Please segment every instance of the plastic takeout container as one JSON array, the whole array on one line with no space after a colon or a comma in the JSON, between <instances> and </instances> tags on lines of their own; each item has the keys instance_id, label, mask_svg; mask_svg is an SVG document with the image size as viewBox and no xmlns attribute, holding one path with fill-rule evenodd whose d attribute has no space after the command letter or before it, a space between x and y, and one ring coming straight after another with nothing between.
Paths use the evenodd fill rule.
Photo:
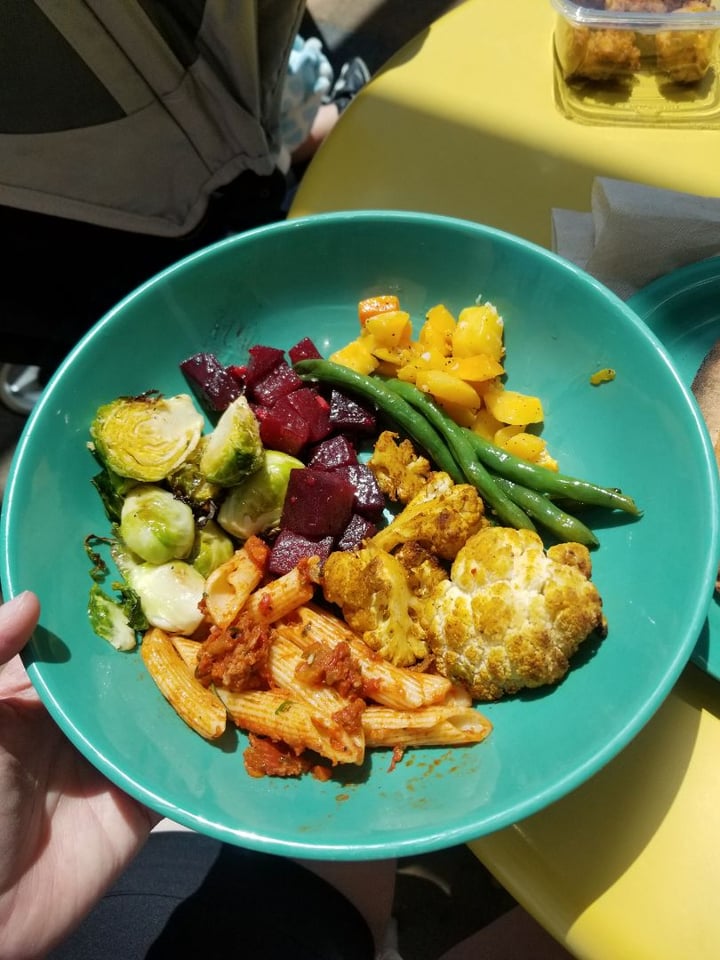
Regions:
<instances>
[{"instance_id":1,"label":"plastic takeout container","mask_svg":"<svg viewBox=\"0 0 720 960\"><path fill-rule=\"evenodd\" d=\"M580 2L549 0L557 13L554 34L556 102L563 113L574 120L589 123L713 127L720 124L720 84L718 80L720 48L720 12L710 0L692 0L683 4L678 0L588 0Z\"/></svg>"}]
</instances>

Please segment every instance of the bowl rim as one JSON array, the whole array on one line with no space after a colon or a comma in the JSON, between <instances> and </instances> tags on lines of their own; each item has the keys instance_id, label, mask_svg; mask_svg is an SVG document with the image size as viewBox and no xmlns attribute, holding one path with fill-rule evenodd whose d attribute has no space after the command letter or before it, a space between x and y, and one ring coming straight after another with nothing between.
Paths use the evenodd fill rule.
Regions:
<instances>
[{"instance_id":1,"label":"bowl rim","mask_svg":"<svg viewBox=\"0 0 720 960\"><path fill-rule=\"evenodd\" d=\"M579 277L583 283L599 291L631 324L638 327L662 357L691 410L700 434L707 465L710 498L716 509L710 511L709 538L713 548L705 563L707 604L711 602L720 549L719 488L713 450L705 423L692 393L679 377L668 351L643 320L624 301L580 267L544 247L494 227L456 217L400 210L363 210L313 214L267 225L223 239L177 261L148 279L107 311L76 345L51 378L45 392L23 430L8 477L9 510L3 510L0 519L1 552L0 573L7 600L16 594L7 541L13 519L13 486L20 481L18 474L36 423L52 400L56 384L89 340L132 301L142 296L147 289L221 248L251 243L259 236L270 236L277 231L302 230L328 223L387 220L412 224L423 222L498 238L523 247ZM707 607L698 601L687 626L688 641L679 648L664 672L664 682L650 695L635 715L598 752L526 801L485 821L482 830L466 824L437 836L399 841L391 851L387 843L373 844L358 840L340 845L323 845L321 841L296 844L259 837L248 829L235 837L224 830L207 833L255 848L319 858L331 854L342 859L367 858L421 852L464 841L507 826L534 813L573 789L612 759L652 717L669 692L689 658L704 621ZM174 806L153 795L96 752L78 729L76 744L107 775L129 793L172 818L178 813ZM32 681L43 690L43 699L57 721L61 711L35 665L29 647L22 654ZM198 827L199 818L179 819L189 827ZM698 600L702 591L698 585Z\"/></svg>"}]
</instances>

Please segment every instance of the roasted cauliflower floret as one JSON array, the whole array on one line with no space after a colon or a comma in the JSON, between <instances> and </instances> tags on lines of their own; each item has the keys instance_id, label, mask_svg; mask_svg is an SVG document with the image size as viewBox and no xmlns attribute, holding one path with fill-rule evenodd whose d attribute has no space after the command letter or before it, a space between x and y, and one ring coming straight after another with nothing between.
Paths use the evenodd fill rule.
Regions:
<instances>
[{"instance_id":1,"label":"roasted cauliflower floret","mask_svg":"<svg viewBox=\"0 0 720 960\"><path fill-rule=\"evenodd\" d=\"M323 567L323 592L326 600L339 606L348 625L359 634L368 645L386 659L399 666L408 666L425 657L428 651L423 632L416 611L423 601L412 593L402 565L398 559L370 542L360 550L346 552L340 551L330 554Z\"/></svg>"},{"instance_id":2,"label":"roasted cauliflower floret","mask_svg":"<svg viewBox=\"0 0 720 960\"><path fill-rule=\"evenodd\" d=\"M429 596L440 582L447 579L448 574L445 566L440 562L436 556L416 541L411 541L397 548L393 554L402 566L411 592L417 597L423 598Z\"/></svg>"},{"instance_id":3,"label":"roasted cauliflower floret","mask_svg":"<svg viewBox=\"0 0 720 960\"><path fill-rule=\"evenodd\" d=\"M372 455L368 463L382 492L394 502L408 503L424 485L431 473L431 465L427 459L417 454L411 442L406 439L398 443L398 435L390 431L383 431L375 443Z\"/></svg>"},{"instance_id":4,"label":"roasted cauliflower floret","mask_svg":"<svg viewBox=\"0 0 720 960\"><path fill-rule=\"evenodd\" d=\"M601 598L590 578L591 566L588 550L580 544L562 544L544 551L541 539L532 531L486 526L469 539L453 561L450 579L440 583L425 603L423 618L430 646L440 672L467 687L474 699L493 700L527 687L535 687L558 682L568 670L569 661L583 640L596 630L602 636L606 631Z\"/></svg>"},{"instance_id":5,"label":"roasted cauliflower floret","mask_svg":"<svg viewBox=\"0 0 720 960\"><path fill-rule=\"evenodd\" d=\"M390 552L400 544L415 540L437 556L451 561L469 537L484 524L484 508L482 500L475 488L469 484L455 484L447 473L437 472L432 474L420 490L395 518L372 538L372 543L377 547Z\"/></svg>"}]
</instances>

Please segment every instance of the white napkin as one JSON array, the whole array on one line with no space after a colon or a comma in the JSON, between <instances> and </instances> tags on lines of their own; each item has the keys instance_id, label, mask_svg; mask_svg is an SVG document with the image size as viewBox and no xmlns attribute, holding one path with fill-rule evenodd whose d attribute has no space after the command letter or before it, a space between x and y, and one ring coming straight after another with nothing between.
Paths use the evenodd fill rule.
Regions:
<instances>
[{"instance_id":1,"label":"white napkin","mask_svg":"<svg viewBox=\"0 0 720 960\"><path fill-rule=\"evenodd\" d=\"M553 245L555 252L579 265L623 298L627 298L651 281L679 267L720 254L720 198L710 198L606 178L596 178L592 186L590 214L556 208L552 212Z\"/></svg>"}]
</instances>

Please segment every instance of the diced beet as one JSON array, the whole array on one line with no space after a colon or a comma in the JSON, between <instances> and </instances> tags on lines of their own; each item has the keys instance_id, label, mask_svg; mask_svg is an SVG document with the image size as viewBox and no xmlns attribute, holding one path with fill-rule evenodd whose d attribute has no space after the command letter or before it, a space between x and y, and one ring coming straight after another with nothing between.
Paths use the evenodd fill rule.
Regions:
<instances>
[{"instance_id":1,"label":"diced beet","mask_svg":"<svg viewBox=\"0 0 720 960\"><path fill-rule=\"evenodd\" d=\"M260 345L254 345L249 348L249 361L247 365L245 375L246 382L250 388L264 378L278 365L285 361L285 355L282 350L272 347Z\"/></svg>"},{"instance_id":2,"label":"diced beet","mask_svg":"<svg viewBox=\"0 0 720 960\"><path fill-rule=\"evenodd\" d=\"M289 403L287 397L282 397L272 407L256 406L254 411L259 424L261 441L266 448L277 450L296 457L308 441L309 437L308 425L302 417Z\"/></svg>"},{"instance_id":3,"label":"diced beet","mask_svg":"<svg viewBox=\"0 0 720 960\"><path fill-rule=\"evenodd\" d=\"M294 346L289 349L288 354L292 363L295 363L305 359L322 359L322 356L310 338L305 337Z\"/></svg>"},{"instance_id":4,"label":"diced beet","mask_svg":"<svg viewBox=\"0 0 720 960\"><path fill-rule=\"evenodd\" d=\"M308 466L312 468L330 470L357 464L358 460L356 450L351 441L345 435L339 434L321 442L313 451L308 461Z\"/></svg>"},{"instance_id":5,"label":"diced beet","mask_svg":"<svg viewBox=\"0 0 720 960\"><path fill-rule=\"evenodd\" d=\"M348 479L339 472L305 468L291 471L280 524L281 529L287 529L311 539L320 539L327 536L335 538L341 535L348 523L353 512L354 489Z\"/></svg>"},{"instance_id":6,"label":"diced beet","mask_svg":"<svg viewBox=\"0 0 720 960\"><path fill-rule=\"evenodd\" d=\"M244 388L246 384L247 366L245 365L239 365L231 364L226 369L229 375L235 380Z\"/></svg>"},{"instance_id":7,"label":"diced beet","mask_svg":"<svg viewBox=\"0 0 720 960\"><path fill-rule=\"evenodd\" d=\"M373 434L376 430L376 417L373 410L340 390L332 388L330 402L330 424L337 431L350 431L365 434Z\"/></svg>"},{"instance_id":8,"label":"diced beet","mask_svg":"<svg viewBox=\"0 0 720 960\"><path fill-rule=\"evenodd\" d=\"M242 392L242 387L212 353L198 353L181 362L180 368L187 380L205 408L210 411L223 412Z\"/></svg>"},{"instance_id":9,"label":"diced beet","mask_svg":"<svg viewBox=\"0 0 720 960\"><path fill-rule=\"evenodd\" d=\"M377 526L365 517L355 513L352 517L345 530L337 543L337 549L345 551L354 550L362 545L363 541L373 536L377 531Z\"/></svg>"},{"instance_id":10,"label":"diced beet","mask_svg":"<svg viewBox=\"0 0 720 960\"><path fill-rule=\"evenodd\" d=\"M285 360L278 364L264 377L254 383L250 388L253 398L263 404L269 406L273 404L281 397L304 386L303 382Z\"/></svg>"},{"instance_id":11,"label":"diced beet","mask_svg":"<svg viewBox=\"0 0 720 960\"><path fill-rule=\"evenodd\" d=\"M373 473L366 464L358 464L341 467L338 471L344 474L352 485L354 490L354 511L364 516L375 518L381 514L385 506L385 499Z\"/></svg>"},{"instance_id":12,"label":"diced beet","mask_svg":"<svg viewBox=\"0 0 720 960\"><path fill-rule=\"evenodd\" d=\"M308 438L310 443L315 443L324 439L330 433L329 414L329 402L311 387L303 387L288 394L287 399L290 404L304 419L308 427Z\"/></svg>"},{"instance_id":13,"label":"diced beet","mask_svg":"<svg viewBox=\"0 0 720 960\"><path fill-rule=\"evenodd\" d=\"M274 575L280 576L292 570L301 560L317 555L324 562L333 548L334 541L333 537L326 537L319 540L312 540L288 530L281 530L272 548L269 561L269 572Z\"/></svg>"}]
</instances>

